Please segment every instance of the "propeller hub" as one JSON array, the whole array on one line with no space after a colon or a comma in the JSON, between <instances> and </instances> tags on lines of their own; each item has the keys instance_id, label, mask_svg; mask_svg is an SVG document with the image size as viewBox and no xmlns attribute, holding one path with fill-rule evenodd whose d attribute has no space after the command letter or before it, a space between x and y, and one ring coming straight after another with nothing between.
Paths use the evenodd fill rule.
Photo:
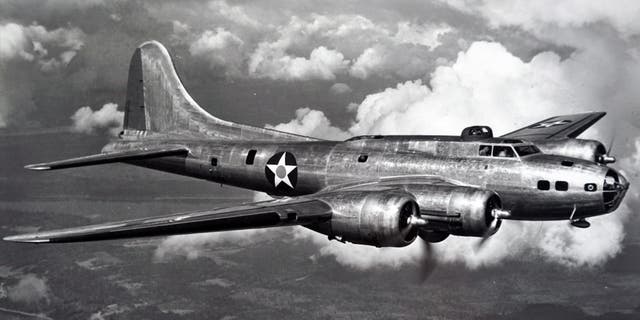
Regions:
<instances>
[{"instance_id":1,"label":"propeller hub","mask_svg":"<svg viewBox=\"0 0 640 320\"><path fill-rule=\"evenodd\" d=\"M408 217L407 222L410 225L419 227L422 226L426 226L428 223L428 221L415 215L412 215Z\"/></svg>"},{"instance_id":2,"label":"propeller hub","mask_svg":"<svg viewBox=\"0 0 640 320\"><path fill-rule=\"evenodd\" d=\"M511 212L508 210L498 208L494 208L493 210L492 208L491 215L496 219L509 219L511 216Z\"/></svg>"},{"instance_id":3,"label":"propeller hub","mask_svg":"<svg viewBox=\"0 0 640 320\"><path fill-rule=\"evenodd\" d=\"M605 164L611 163L615 163L616 162L616 158L613 156L607 155L609 154L604 154L599 157L599 162Z\"/></svg>"}]
</instances>

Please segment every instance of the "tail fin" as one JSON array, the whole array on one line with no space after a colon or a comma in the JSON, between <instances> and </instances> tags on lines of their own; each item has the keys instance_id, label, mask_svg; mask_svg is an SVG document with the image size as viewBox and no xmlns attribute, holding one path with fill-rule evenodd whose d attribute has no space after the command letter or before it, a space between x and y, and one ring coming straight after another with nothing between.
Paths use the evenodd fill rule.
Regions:
<instances>
[{"instance_id":1,"label":"tail fin","mask_svg":"<svg viewBox=\"0 0 640 320\"><path fill-rule=\"evenodd\" d=\"M219 139L251 139L272 140L276 139L295 140L310 140L310 138L272 130L233 123L219 119L211 115L201 108L186 91L176 72L169 54L165 47L157 41L149 41L140 45L133 54L130 65L125 108L124 129L125 135L136 135L150 133L169 133L193 136L201 136Z\"/></svg>"}]
</instances>

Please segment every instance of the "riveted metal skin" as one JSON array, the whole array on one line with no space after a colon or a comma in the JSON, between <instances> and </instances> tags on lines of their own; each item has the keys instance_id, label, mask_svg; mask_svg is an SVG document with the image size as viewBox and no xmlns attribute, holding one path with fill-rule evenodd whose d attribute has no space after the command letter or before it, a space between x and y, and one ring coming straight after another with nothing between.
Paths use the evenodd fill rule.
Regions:
<instances>
[{"instance_id":1,"label":"riveted metal skin","mask_svg":"<svg viewBox=\"0 0 640 320\"><path fill-rule=\"evenodd\" d=\"M155 139L148 135L144 140L130 141L117 141L107 145L103 151L134 150L145 146L154 148L167 143L183 145L191 151L188 157L169 157L128 162L136 165L161 170L268 193L279 196L295 196L315 193L332 186L390 176L413 175L425 175L446 177L467 186L496 193L500 196L503 208L512 211L512 219L541 220L559 220L568 218L574 205L578 207L575 217L587 217L610 212L604 208L602 186L609 167L585 160L542 154L535 154L519 158L480 157L476 154L480 145L490 143L486 141L447 141L403 138L398 142L396 138L340 142L330 141L289 142L235 142L182 139L178 141L168 141L164 138ZM296 188L284 192L275 189L264 173L265 164L271 156L284 150L296 156L298 175ZM245 160L248 150L257 150L253 165L246 165ZM567 191L555 191L554 184L558 181L566 181L569 187ZM537 185L540 180L550 181L551 190L538 190ZM585 192L584 186L590 183L597 184L599 192ZM439 192L443 200L452 191L444 189L431 194ZM356 161L362 153L367 153L368 159L364 163ZM217 166L211 166L210 157L217 157ZM561 164L569 159L573 164L570 168ZM429 205L420 205L423 212L431 210ZM421 203L421 196L416 196L417 202Z\"/></svg>"}]
</instances>

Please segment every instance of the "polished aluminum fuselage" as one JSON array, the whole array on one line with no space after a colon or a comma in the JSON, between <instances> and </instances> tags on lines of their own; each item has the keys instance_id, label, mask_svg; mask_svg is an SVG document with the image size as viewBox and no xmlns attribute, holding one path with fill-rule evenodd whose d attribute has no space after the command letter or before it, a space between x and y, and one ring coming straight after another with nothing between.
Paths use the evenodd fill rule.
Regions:
<instances>
[{"instance_id":1,"label":"polished aluminum fuselage","mask_svg":"<svg viewBox=\"0 0 640 320\"><path fill-rule=\"evenodd\" d=\"M165 145L181 145L190 148L189 157L168 157L157 159L130 161L131 164L268 193L275 196L295 196L315 193L331 186L357 182L364 182L383 177L411 175L422 175L442 177L455 184L466 185L494 191L501 197L503 208L510 210L512 219L551 220L589 217L610 212L616 209L624 195L624 190L616 194L615 201L606 206L603 197L605 175L613 170L604 165L582 160L538 153L526 156L509 158L487 157L478 155L478 149L481 144L509 145L498 139L475 141L462 141L456 137L436 136L367 138L348 141L304 141L298 142L248 141L237 142L196 139L168 139L165 135L128 141L124 139L108 144L102 151L126 150ZM297 165L297 184L289 190L276 189L265 173L267 161L278 152L287 152L294 155ZM540 190L538 181L549 181L550 190ZM557 181L568 183L568 190L556 190ZM247 157L251 150L255 150L255 156L251 164L247 164ZM596 185L596 190L586 190L589 184ZM442 197L448 197L447 193L443 192Z\"/></svg>"}]
</instances>

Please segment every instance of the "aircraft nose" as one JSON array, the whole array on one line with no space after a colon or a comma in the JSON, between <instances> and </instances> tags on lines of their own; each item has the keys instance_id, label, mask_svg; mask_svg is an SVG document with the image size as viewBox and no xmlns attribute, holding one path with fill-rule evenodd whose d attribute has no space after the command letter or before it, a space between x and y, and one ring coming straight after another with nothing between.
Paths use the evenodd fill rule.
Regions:
<instances>
[{"instance_id":1,"label":"aircraft nose","mask_svg":"<svg viewBox=\"0 0 640 320\"><path fill-rule=\"evenodd\" d=\"M613 169L609 169L606 174L604 183L603 188L603 196L606 212L611 212L617 209L620 204L624 198L625 194L629 187L629 183L627 179L620 173Z\"/></svg>"}]
</instances>

